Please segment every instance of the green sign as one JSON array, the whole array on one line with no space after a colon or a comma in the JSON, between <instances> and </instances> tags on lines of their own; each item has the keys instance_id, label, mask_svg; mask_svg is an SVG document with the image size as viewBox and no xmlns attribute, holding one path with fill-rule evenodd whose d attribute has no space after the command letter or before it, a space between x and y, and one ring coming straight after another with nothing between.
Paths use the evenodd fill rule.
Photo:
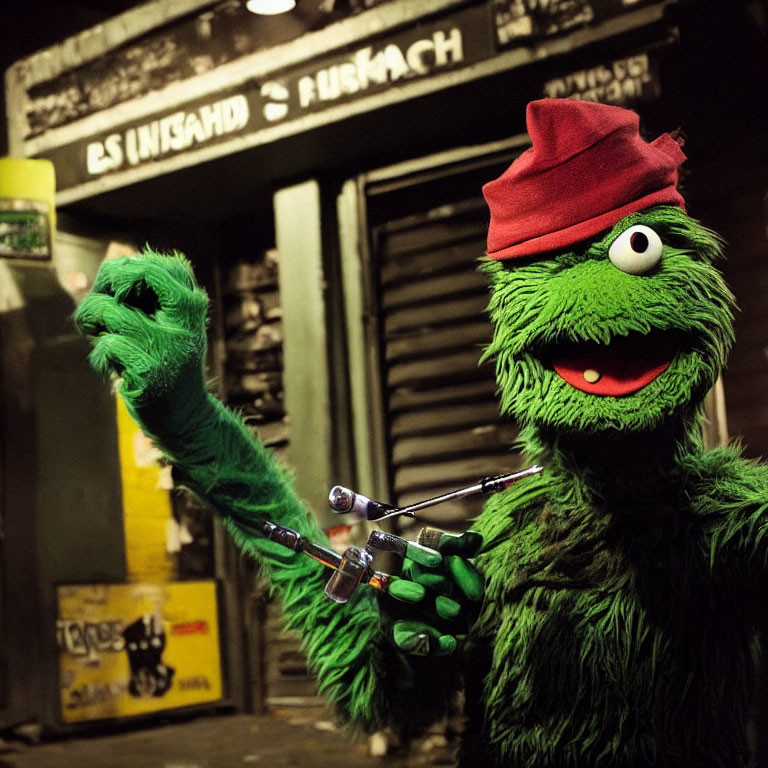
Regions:
<instances>
[{"instance_id":1,"label":"green sign","mask_svg":"<svg viewBox=\"0 0 768 768\"><path fill-rule=\"evenodd\" d=\"M0 199L0 257L19 259L50 260L51 256L49 212L47 203L20 199Z\"/></svg>"}]
</instances>

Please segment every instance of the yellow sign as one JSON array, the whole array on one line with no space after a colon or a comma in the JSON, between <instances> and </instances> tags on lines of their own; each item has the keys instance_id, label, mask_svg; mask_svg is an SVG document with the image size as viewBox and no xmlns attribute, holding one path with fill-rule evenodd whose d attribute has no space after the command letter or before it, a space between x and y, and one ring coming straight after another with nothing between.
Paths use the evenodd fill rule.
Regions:
<instances>
[{"instance_id":1,"label":"yellow sign","mask_svg":"<svg viewBox=\"0 0 768 768\"><path fill-rule=\"evenodd\" d=\"M37 159L1 157L0 162L0 199L7 198L22 198L26 200L40 201L44 203L50 223L51 235L55 231L56 223L55 195L56 189L55 171L53 163L49 160Z\"/></svg>"},{"instance_id":2,"label":"yellow sign","mask_svg":"<svg viewBox=\"0 0 768 768\"><path fill-rule=\"evenodd\" d=\"M58 606L57 633L62 721L68 723L108 718L119 718L217 701L222 698L222 686L216 587L213 581L161 583L62 586L58 588Z\"/></svg>"}]
</instances>

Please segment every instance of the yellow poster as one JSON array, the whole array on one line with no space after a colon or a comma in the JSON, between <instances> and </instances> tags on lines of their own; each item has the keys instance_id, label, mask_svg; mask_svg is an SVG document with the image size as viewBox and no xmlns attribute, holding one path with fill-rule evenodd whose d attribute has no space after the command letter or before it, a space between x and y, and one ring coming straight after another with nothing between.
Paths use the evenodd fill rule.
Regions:
<instances>
[{"instance_id":1,"label":"yellow poster","mask_svg":"<svg viewBox=\"0 0 768 768\"><path fill-rule=\"evenodd\" d=\"M123 510L126 556L126 580L134 582L155 581L159 582L172 581L176 573L176 562L169 536L176 526L172 514L170 491L173 485L169 466L162 467L159 462L161 454L133 420L121 398L116 398L123 501Z\"/></svg>"},{"instance_id":2,"label":"yellow poster","mask_svg":"<svg viewBox=\"0 0 768 768\"><path fill-rule=\"evenodd\" d=\"M63 722L69 723L108 718L119 718L216 701L223 698L216 589L214 580L158 584L79 585L58 587L57 639L59 651L61 714Z\"/></svg>"}]
</instances>

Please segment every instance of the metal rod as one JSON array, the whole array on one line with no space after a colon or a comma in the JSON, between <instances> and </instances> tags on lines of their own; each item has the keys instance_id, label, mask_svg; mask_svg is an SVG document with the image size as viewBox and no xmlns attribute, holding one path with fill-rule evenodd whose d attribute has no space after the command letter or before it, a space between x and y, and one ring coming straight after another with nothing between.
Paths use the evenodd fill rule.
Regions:
<instances>
[{"instance_id":1,"label":"metal rod","mask_svg":"<svg viewBox=\"0 0 768 768\"><path fill-rule=\"evenodd\" d=\"M267 538L280 544L295 552L304 554L334 571L338 571L343 559L341 555L304 537L293 529L268 521L260 521L258 525ZM369 568L362 578L361 583L366 583L382 591L386 591L393 578L388 574L382 573ZM252 522L248 521L252 529L256 527Z\"/></svg>"},{"instance_id":2,"label":"metal rod","mask_svg":"<svg viewBox=\"0 0 768 768\"><path fill-rule=\"evenodd\" d=\"M275 541L295 552L303 553L329 567L335 569L339 567L342 558L336 552L307 539L293 529L268 521L262 521L264 535L269 539Z\"/></svg>"},{"instance_id":3,"label":"metal rod","mask_svg":"<svg viewBox=\"0 0 768 768\"><path fill-rule=\"evenodd\" d=\"M341 556L335 552L313 542L305 539L302 550L305 554L326 566L333 569L338 569L342 560Z\"/></svg>"},{"instance_id":4,"label":"metal rod","mask_svg":"<svg viewBox=\"0 0 768 768\"><path fill-rule=\"evenodd\" d=\"M485 478L469 486L403 507L396 508L391 512L377 519L377 521L400 515L414 517L417 511L451 500L464 497L478 493L494 493L504 489L518 480L542 472L543 466L535 465L525 469L509 474Z\"/></svg>"},{"instance_id":5,"label":"metal rod","mask_svg":"<svg viewBox=\"0 0 768 768\"><path fill-rule=\"evenodd\" d=\"M244 530L256 534L261 534L295 552L304 554L333 570L334 574L326 587L326 594L337 602L344 603L361 582L386 592L392 580L391 575L373 570L370 566L374 550L394 551L404 558L408 553L408 542L392 534L379 531L372 532L364 550L351 546L343 556L304 537L293 529L265 520L252 520L234 511L230 517ZM401 508L397 508L377 519L384 519L398 515L415 517L415 512L444 502L478 493L489 494L503 490L516 481L542 471L543 467L536 465L513 473L485 478L466 487ZM364 499L366 504L384 505ZM354 497L354 493L341 490Z\"/></svg>"},{"instance_id":6,"label":"metal rod","mask_svg":"<svg viewBox=\"0 0 768 768\"><path fill-rule=\"evenodd\" d=\"M377 521L400 515L414 517L416 512L422 509L429 507L451 500L481 492L483 484L479 482L469 486L435 497L425 500L400 508L396 508L391 512L377 519Z\"/></svg>"}]
</instances>

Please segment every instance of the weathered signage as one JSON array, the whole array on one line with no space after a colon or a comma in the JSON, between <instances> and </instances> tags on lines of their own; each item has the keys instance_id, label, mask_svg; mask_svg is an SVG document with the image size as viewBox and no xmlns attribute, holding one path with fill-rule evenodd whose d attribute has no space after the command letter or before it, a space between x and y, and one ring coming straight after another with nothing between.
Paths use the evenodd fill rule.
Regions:
<instances>
[{"instance_id":1,"label":"weathered signage","mask_svg":"<svg viewBox=\"0 0 768 768\"><path fill-rule=\"evenodd\" d=\"M170 85L207 72L242 57L285 42L391 0L361 0L343 3L326 0L302 0L301 13L293 14L289 24L283 19L255 15L246 10L245 3L225 0L171 25L157 29L138 40L84 63L77 60L82 40L69 38L43 55L34 56L24 62L21 77L26 96L25 105L28 138ZM66 59L73 61L67 71L50 76L66 63Z\"/></svg>"},{"instance_id":2,"label":"weathered signage","mask_svg":"<svg viewBox=\"0 0 768 768\"><path fill-rule=\"evenodd\" d=\"M493 8L497 42L500 47L509 47L525 43L533 39L547 38L598 22L640 6L649 0L493 0Z\"/></svg>"},{"instance_id":3,"label":"weathered signage","mask_svg":"<svg viewBox=\"0 0 768 768\"><path fill-rule=\"evenodd\" d=\"M2 198L0 202L0 258L47 260L51 258L49 208L47 203L31 200Z\"/></svg>"},{"instance_id":4,"label":"weathered signage","mask_svg":"<svg viewBox=\"0 0 768 768\"><path fill-rule=\"evenodd\" d=\"M258 94L239 94L171 113L124 129L88 143L86 147L86 172L90 178L126 167L134 167L161 157L213 142L220 138L272 123L337 102L373 91L380 87L421 76L462 63L464 59L462 30L458 27L435 30L430 36L403 43L393 41L378 49L366 46L316 69L268 82L261 86ZM257 110L252 120L252 107Z\"/></svg>"},{"instance_id":5,"label":"weathered signage","mask_svg":"<svg viewBox=\"0 0 768 768\"><path fill-rule=\"evenodd\" d=\"M648 53L639 54L587 69L579 70L546 82L543 87L543 95L552 98L566 98L586 100L618 105L626 105L636 101L653 99L659 97L660 85Z\"/></svg>"},{"instance_id":6,"label":"weathered signage","mask_svg":"<svg viewBox=\"0 0 768 768\"><path fill-rule=\"evenodd\" d=\"M215 145L227 143L243 148L261 134L273 140L313 125L343 119L357 110L374 109L382 102L372 97L386 93L388 98L411 92L397 87L482 65L498 56L499 51L528 35L544 37L609 18L644 4L647 0L489 0L463 6L450 14L432 16L415 25L393 27L379 36L274 72L204 97L191 100L164 111L114 125L111 129L39 153L56 166L58 191L67 190L107 177L201 150L200 159L216 157ZM650 93L654 86L647 73L636 72L644 60L631 58L548 82L546 94L603 100L617 104ZM335 109L368 99L363 107ZM318 121L301 120L316 113L324 113Z\"/></svg>"},{"instance_id":7,"label":"weathered signage","mask_svg":"<svg viewBox=\"0 0 768 768\"><path fill-rule=\"evenodd\" d=\"M123 584L62 586L58 588L58 614L56 636L59 654L61 717L67 723L132 716L220 700L223 696L219 642L216 585L213 581L162 584Z\"/></svg>"},{"instance_id":8,"label":"weathered signage","mask_svg":"<svg viewBox=\"0 0 768 768\"><path fill-rule=\"evenodd\" d=\"M343 97L363 94L378 86L391 84L429 74L464 62L464 37L461 29L457 25L437 30L427 37L420 37L412 42L395 40L378 49L371 46L365 46L347 56L341 57L329 65L299 77L296 82L299 108L305 110L319 103L338 101ZM275 118L281 113L274 111ZM265 117L270 117L265 109Z\"/></svg>"},{"instance_id":9,"label":"weathered signage","mask_svg":"<svg viewBox=\"0 0 768 768\"><path fill-rule=\"evenodd\" d=\"M292 15L289 24L283 19L256 16L246 10L244 4L225 0L153 31L137 40L86 61L80 61L83 46L87 51L87 32L19 63L14 73L23 92L24 138L28 139L125 102L207 73L236 60L287 42L393 0L350 0L344 3L327 0L305 0L300 15ZM475 4L481 9L488 36L495 37L494 45L503 49L566 33L647 4L653 0L486 0ZM418 46L412 57L416 65L406 58L409 68L419 70L422 53ZM343 79L347 88L354 88L350 67L344 67ZM93 29L91 37L98 38L100 29Z\"/></svg>"},{"instance_id":10,"label":"weathered signage","mask_svg":"<svg viewBox=\"0 0 768 768\"><path fill-rule=\"evenodd\" d=\"M215 139L239 132L248 125L250 114L248 102L243 95L236 95L187 110L182 110L127 128L123 131L111 133L102 139L90 142L86 145L86 171L89 177L98 176L128 166L134 167L166 155L186 150L196 145L202 145Z\"/></svg>"},{"instance_id":11,"label":"weathered signage","mask_svg":"<svg viewBox=\"0 0 768 768\"><path fill-rule=\"evenodd\" d=\"M205 146L211 146L236 136L253 132L381 92L392 86L425 78L493 56L494 47L487 25L486 9L482 6L473 6L447 20L421 25L383 38L379 41L277 74L269 80L237 92L188 103L182 108L125 124L112 131L44 153L56 165L58 190L66 189L91 180Z\"/></svg>"}]
</instances>

